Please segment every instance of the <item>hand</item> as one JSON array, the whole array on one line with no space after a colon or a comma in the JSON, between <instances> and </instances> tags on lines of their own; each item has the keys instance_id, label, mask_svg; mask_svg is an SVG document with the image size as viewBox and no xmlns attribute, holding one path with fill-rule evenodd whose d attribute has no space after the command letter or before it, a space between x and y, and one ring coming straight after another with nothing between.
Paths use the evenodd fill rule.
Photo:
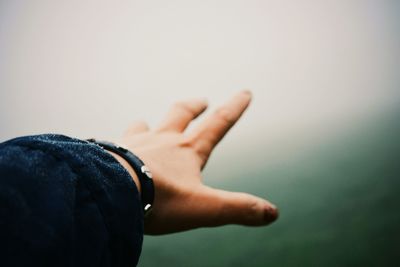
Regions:
<instances>
[{"instance_id":1,"label":"hand","mask_svg":"<svg viewBox=\"0 0 400 267\"><path fill-rule=\"evenodd\" d=\"M201 124L189 133L183 133L189 124L207 108L206 100L190 100L176 103L171 109L162 123L157 129L149 130L148 126L142 122L134 124L128 129L119 143L126 147L142 159L152 172L155 189L155 197L153 209L145 221L145 234L166 234L205 226L209 227L230 224L240 224L253 226L269 224L279 216L276 207L267 201L255 196L244 193L230 192L212 188L203 184L201 173L213 149L240 117L251 101L251 92L244 91L239 93L209 116L203 120Z\"/></svg>"}]
</instances>

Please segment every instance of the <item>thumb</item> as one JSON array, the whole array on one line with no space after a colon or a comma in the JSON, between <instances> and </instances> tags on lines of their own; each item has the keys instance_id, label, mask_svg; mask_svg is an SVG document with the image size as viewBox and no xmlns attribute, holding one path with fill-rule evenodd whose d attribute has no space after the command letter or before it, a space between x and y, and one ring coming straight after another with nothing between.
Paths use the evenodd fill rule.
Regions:
<instances>
[{"instance_id":1,"label":"thumb","mask_svg":"<svg viewBox=\"0 0 400 267\"><path fill-rule=\"evenodd\" d=\"M259 226L268 224L274 221L278 218L278 209L272 204L266 200L250 194L238 192L231 192L217 189L209 188L209 199L214 203L208 207L213 207L214 211L210 211L215 214L214 221L216 225L233 224L239 224L251 226Z\"/></svg>"}]
</instances>

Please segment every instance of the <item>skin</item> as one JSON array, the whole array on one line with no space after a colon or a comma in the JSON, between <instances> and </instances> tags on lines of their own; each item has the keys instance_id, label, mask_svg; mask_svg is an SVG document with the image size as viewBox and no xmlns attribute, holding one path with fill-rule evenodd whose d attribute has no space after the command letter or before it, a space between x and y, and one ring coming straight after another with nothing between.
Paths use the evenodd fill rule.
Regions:
<instances>
[{"instance_id":1,"label":"skin","mask_svg":"<svg viewBox=\"0 0 400 267\"><path fill-rule=\"evenodd\" d=\"M173 105L160 125L151 131L145 122L137 122L130 126L118 143L129 149L145 162L153 174L153 179L155 187L155 198L152 212L145 219L144 225L146 234L155 235L165 234L183 231L201 227L211 227L229 224L238 224L250 226L257 226L266 225L277 219L278 211L276 207L266 200L250 194L239 192L230 192L213 188L203 184L201 172L215 147L230 129L238 120L249 105L251 101L252 96L250 91L241 91L203 120L196 128L189 132L185 131L190 122L206 110L207 102L202 99L194 99L178 102ZM140 184L134 171L125 160L117 155L110 153L128 170L140 191Z\"/></svg>"}]
</instances>

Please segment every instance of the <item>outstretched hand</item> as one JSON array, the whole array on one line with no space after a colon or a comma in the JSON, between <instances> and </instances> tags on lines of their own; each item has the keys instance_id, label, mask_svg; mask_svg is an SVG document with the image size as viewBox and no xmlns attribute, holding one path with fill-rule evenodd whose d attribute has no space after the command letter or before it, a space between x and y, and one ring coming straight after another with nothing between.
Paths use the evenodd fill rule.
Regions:
<instances>
[{"instance_id":1,"label":"outstretched hand","mask_svg":"<svg viewBox=\"0 0 400 267\"><path fill-rule=\"evenodd\" d=\"M184 132L188 125L207 108L207 102L203 100L191 100L175 103L157 129L150 130L144 122L135 123L128 129L119 143L126 147L142 159L152 172L155 188L155 196L153 208L150 214L145 218L145 234L164 234L182 231L200 227L209 227L230 224L240 224L253 226L269 224L279 216L276 207L264 199L246 193L232 192L212 188L203 184L201 173L213 149L229 130L238 120L251 101L251 93L243 90L202 121L193 131Z\"/></svg>"}]
</instances>

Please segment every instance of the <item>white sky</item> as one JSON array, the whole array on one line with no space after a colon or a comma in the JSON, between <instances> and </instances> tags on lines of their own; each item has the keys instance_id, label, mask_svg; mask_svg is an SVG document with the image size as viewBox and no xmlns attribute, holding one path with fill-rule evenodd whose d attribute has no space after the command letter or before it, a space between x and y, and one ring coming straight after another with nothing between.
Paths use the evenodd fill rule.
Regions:
<instances>
[{"instance_id":1,"label":"white sky","mask_svg":"<svg viewBox=\"0 0 400 267\"><path fill-rule=\"evenodd\" d=\"M253 144L276 140L283 136L290 138L299 133L325 135L330 127L344 127L397 104L400 97L400 26L398 22L399 5L392 1L210 1L33 1L0 0L0 140L27 134L54 132L81 137L94 136L108 138L117 136L130 121L145 119L154 127L173 101L190 97L207 97L212 107L242 88L250 88L254 93L254 102L244 118L229 136L227 142L243 144L244 140Z\"/></svg>"}]
</instances>

